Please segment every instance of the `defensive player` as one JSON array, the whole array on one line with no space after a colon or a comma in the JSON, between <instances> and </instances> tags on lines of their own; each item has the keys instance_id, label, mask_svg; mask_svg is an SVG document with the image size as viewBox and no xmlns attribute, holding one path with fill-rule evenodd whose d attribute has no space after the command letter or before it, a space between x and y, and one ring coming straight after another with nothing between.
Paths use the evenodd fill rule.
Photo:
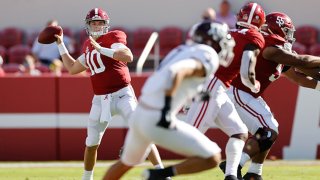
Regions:
<instances>
[{"instance_id":1,"label":"defensive player","mask_svg":"<svg viewBox=\"0 0 320 180\"><path fill-rule=\"evenodd\" d=\"M290 18L284 13L274 12L276 13L271 13L266 16L266 24L262 27L266 44L262 51L258 57L256 68L256 78L261 82L260 92L256 93L252 93L249 88L248 88L241 83L241 79L238 77L232 82L232 86L228 91L228 95L232 100L241 118L247 126L250 132L253 136L247 141L242 154L239 171L249 159L253 158L247 174L243 175L245 180L261 180L262 170L263 163L271 147L275 141L278 135L278 123L274 117L269 107L260 95L269 87L269 85L282 75L302 86L310 88L320 89L320 83L316 80L307 77L300 72L305 69L310 70L314 69L319 72L319 64L320 57L317 57L305 55L298 55L291 53L291 45L294 41L293 35L295 30L294 26ZM296 68L300 69L298 72Z\"/></svg>"},{"instance_id":2,"label":"defensive player","mask_svg":"<svg viewBox=\"0 0 320 180\"><path fill-rule=\"evenodd\" d=\"M135 95L130 83L131 79L127 65L127 62L132 62L133 56L130 50L126 45L126 34L121 31L112 31L108 32L109 24L109 18L106 12L99 8L94 8L88 12L85 19L86 29L90 39L85 42L83 46L82 54L76 61L70 56L62 40L63 36L56 35L57 39L58 48L65 66L71 74L77 74L89 68L91 71L91 80L94 93L91 109L87 126L87 130L86 147L84 155L84 170L83 180L93 179L93 169L96 162L98 148L105 130L113 115L120 114L125 120L129 117L136 107L137 103ZM153 144L150 159L156 167L163 168L158 151Z\"/></svg>"},{"instance_id":3,"label":"defensive player","mask_svg":"<svg viewBox=\"0 0 320 180\"><path fill-rule=\"evenodd\" d=\"M109 169L104 178L106 180L112 180L119 179L126 172L134 166L142 162L150 150L150 143L154 143L173 152L186 156L186 160L180 163L161 170L157 169L149 170L144 171L143 176L146 179L163 179L166 177L194 173L209 169L217 166L220 160L220 149L217 144L211 141L204 135L195 128L177 118L176 115L188 98L192 98L201 88L203 82L218 69L219 64L219 60L225 60L229 58L233 59L232 50L235 43L228 32L228 28L226 24L210 22L203 22L198 25L193 36L194 44L181 45L170 52L161 63L159 68L146 82L142 90L137 109L130 118L130 128L125 141L124 151L121 159L117 162ZM198 97L199 101L206 101L208 98L206 93L201 93Z\"/></svg>"},{"instance_id":4,"label":"defensive player","mask_svg":"<svg viewBox=\"0 0 320 180\"><path fill-rule=\"evenodd\" d=\"M243 84L250 88L251 91L255 93L259 91L260 84L255 78L255 62L257 56L264 45L264 40L262 35L258 31L265 20L265 13L261 6L256 3L249 3L240 9L237 23L238 29L231 30L231 34L237 43L234 49L234 58L231 64L227 67L220 67L214 76L205 83L206 90L210 92L211 96L210 100L207 102L193 102L190 107L186 121L194 126L204 133L215 124L230 137L226 146L226 157L227 165L225 173L225 179L237 179L237 168L241 157L241 153L248 135L248 130L244 123L241 120L233 104L226 94L226 90L232 81L239 73Z\"/></svg>"}]
</instances>

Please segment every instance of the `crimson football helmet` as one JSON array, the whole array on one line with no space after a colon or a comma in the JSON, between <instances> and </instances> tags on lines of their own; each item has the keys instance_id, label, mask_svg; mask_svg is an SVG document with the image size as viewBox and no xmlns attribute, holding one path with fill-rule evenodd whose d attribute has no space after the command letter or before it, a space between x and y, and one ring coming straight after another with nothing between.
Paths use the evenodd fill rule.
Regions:
<instances>
[{"instance_id":1,"label":"crimson football helmet","mask_svg":"<svg viewBox=\"0 0 320 180\"><path fill-rule=\"evenodd\" d=\"M223 23L209 21L205 21L195 25L193 34L192 35L192 40L197 43L201 44L205 44L214 48L218 54L219 56L220 64L225 67L227 67L232 61L234 56L233 49L234 45L235 47L235 42L234 40L229 33L229 29L227 24Z\"/></svg>"},{"instance_id":2,"label":"crimson football helmet","mask_svg":"<svg viewBox=\"0 0 320 180\"><path fill-rule=\"evenodd\" d=\"M259 4L255 3L248 3L242 7L237 15L237 25L248 28L252 28L259 29L265 22L265 13L263 9Z\"/></svg>"},{"instance_id":3,"label":"crimson football helmet","mask_svg":"<svg viewBox=\"0 0 320 180\"><path fill-rule=\"evenodd\" d=\"M286 40L291 43L293 43L295 40L294 36L295 28L290 17L283 13L279 12L275 12L268 14L266 17L266 21L262 28L260 29L264 32L270 34L276 34L282 37Z\"/></svg>"},{"instance_id":4,"label":"crimson football helmet","mask_svg":"<svg viewBox=\"0 0 320 180\"><path fill-rule=\"evenodd\" d=\"M108 15L105 11L100 8L93 8L95 9L91 9L87 14L85 20L87 34L93 36L99 36L103 35L107 33L110 26L109 25L109 20L110 20ZM93 30L90 25L91 24L89 23L93 21L104 21L104 25L102 26L101 27L99 31Z\"/></svg>"}]
</instances>

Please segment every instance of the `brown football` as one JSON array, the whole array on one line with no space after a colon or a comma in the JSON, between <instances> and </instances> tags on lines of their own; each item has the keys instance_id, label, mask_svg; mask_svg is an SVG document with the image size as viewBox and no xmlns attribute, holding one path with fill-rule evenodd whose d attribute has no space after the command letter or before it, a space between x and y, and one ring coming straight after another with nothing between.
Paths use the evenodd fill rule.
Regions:
<instances>
[{"instance_id":1,"label":"brown football","mask_svg":"<svg viewBox=\"0 0 320 180\"><path fill-rule=\"evenodd\" d=\"M61 27L59 26L47 26L46 28L41 31L38 37L38 42L44 44L50 44L56 41L56 37L53 35L57 34L61 35L62 33L63 32Z\"/></svg>"}]
</instances>

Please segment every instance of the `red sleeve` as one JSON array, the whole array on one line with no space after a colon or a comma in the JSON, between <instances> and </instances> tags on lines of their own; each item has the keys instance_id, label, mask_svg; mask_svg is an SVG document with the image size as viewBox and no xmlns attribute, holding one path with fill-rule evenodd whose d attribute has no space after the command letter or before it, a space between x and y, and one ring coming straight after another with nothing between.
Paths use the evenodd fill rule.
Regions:
<instances>
[{"instance_id":1,"label":"red sleeve","mask_svg":"<svg viewBox=\"0 0 320 180\"><path fill-rule=\"evenodd\" d=\"M265 36L266 46L279 45L283 46L284 42L285 44L285 39L280 36L275 34L273 34Z\"/></svg>"},{"instance_id":2,"label":"red sleeve","mask_svg":"<svg viewBox=\"0 0 320 180\"><path fill-rule=\"evenodd\" d=\"M253 44L259 47L259 49L262 49L264 47L265 43L264 37L263 37L261 33L257 32L256 30L250 29L248 32L246 37L253 43L251 44Z\"/></svg>"},{"instance_id":3,"label":"red sleeve","mask_svg":"<svg viewBox=\"0 0 320 180\"><path fill-rule=\"evenodd\" d=\"M114 44L115 43L121 43L125 45L127 44L127 39L126 41L127 36L126 35L123 31L115 30L113 31L111 31L109 32L112 38Z\"/></svg>"}]
</instances>

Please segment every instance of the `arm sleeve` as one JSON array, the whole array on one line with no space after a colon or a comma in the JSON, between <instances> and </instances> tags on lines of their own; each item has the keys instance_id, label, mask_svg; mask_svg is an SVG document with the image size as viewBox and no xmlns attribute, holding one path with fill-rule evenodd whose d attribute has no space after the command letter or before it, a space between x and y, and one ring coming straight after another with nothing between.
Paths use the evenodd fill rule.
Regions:
<instances>
[{"instance_id":1,"label":"arm sleeve","mask_svg":"<svg viewBox=\"0 0 320 180\"><path fill-rule=\"evenodd\" d=\"M249 76L249 69L251 61L254 55L254 52L252 51L247 51L249 50L245 51L244 50L242 57L240 71L240 75L242 83L246 86L251 89L255 89L254 84L251 83Z\"/></svg>"},{"instance_id":2,"label":"arm sleeve","mask_svg":"<svg viewBox=\"0 0 320 180\"><path fill-rule=\"evenodd\" d=\"M89 68L86 64L85 54L84 53L82 54L78 57L79 62L84 66L84 67Z\"/></svg>"},{"instance_id":3,"label":"arm sleeve","mask_svg":"<svg viewBox=\"0 0 320 180\"><path fill-rule=\"evenodd\" d=\"M127 46L121 43L114 43L111 45L111 49L116 49L114 50L119 49L129 49Z\"/></svg>"}]
</instances>

